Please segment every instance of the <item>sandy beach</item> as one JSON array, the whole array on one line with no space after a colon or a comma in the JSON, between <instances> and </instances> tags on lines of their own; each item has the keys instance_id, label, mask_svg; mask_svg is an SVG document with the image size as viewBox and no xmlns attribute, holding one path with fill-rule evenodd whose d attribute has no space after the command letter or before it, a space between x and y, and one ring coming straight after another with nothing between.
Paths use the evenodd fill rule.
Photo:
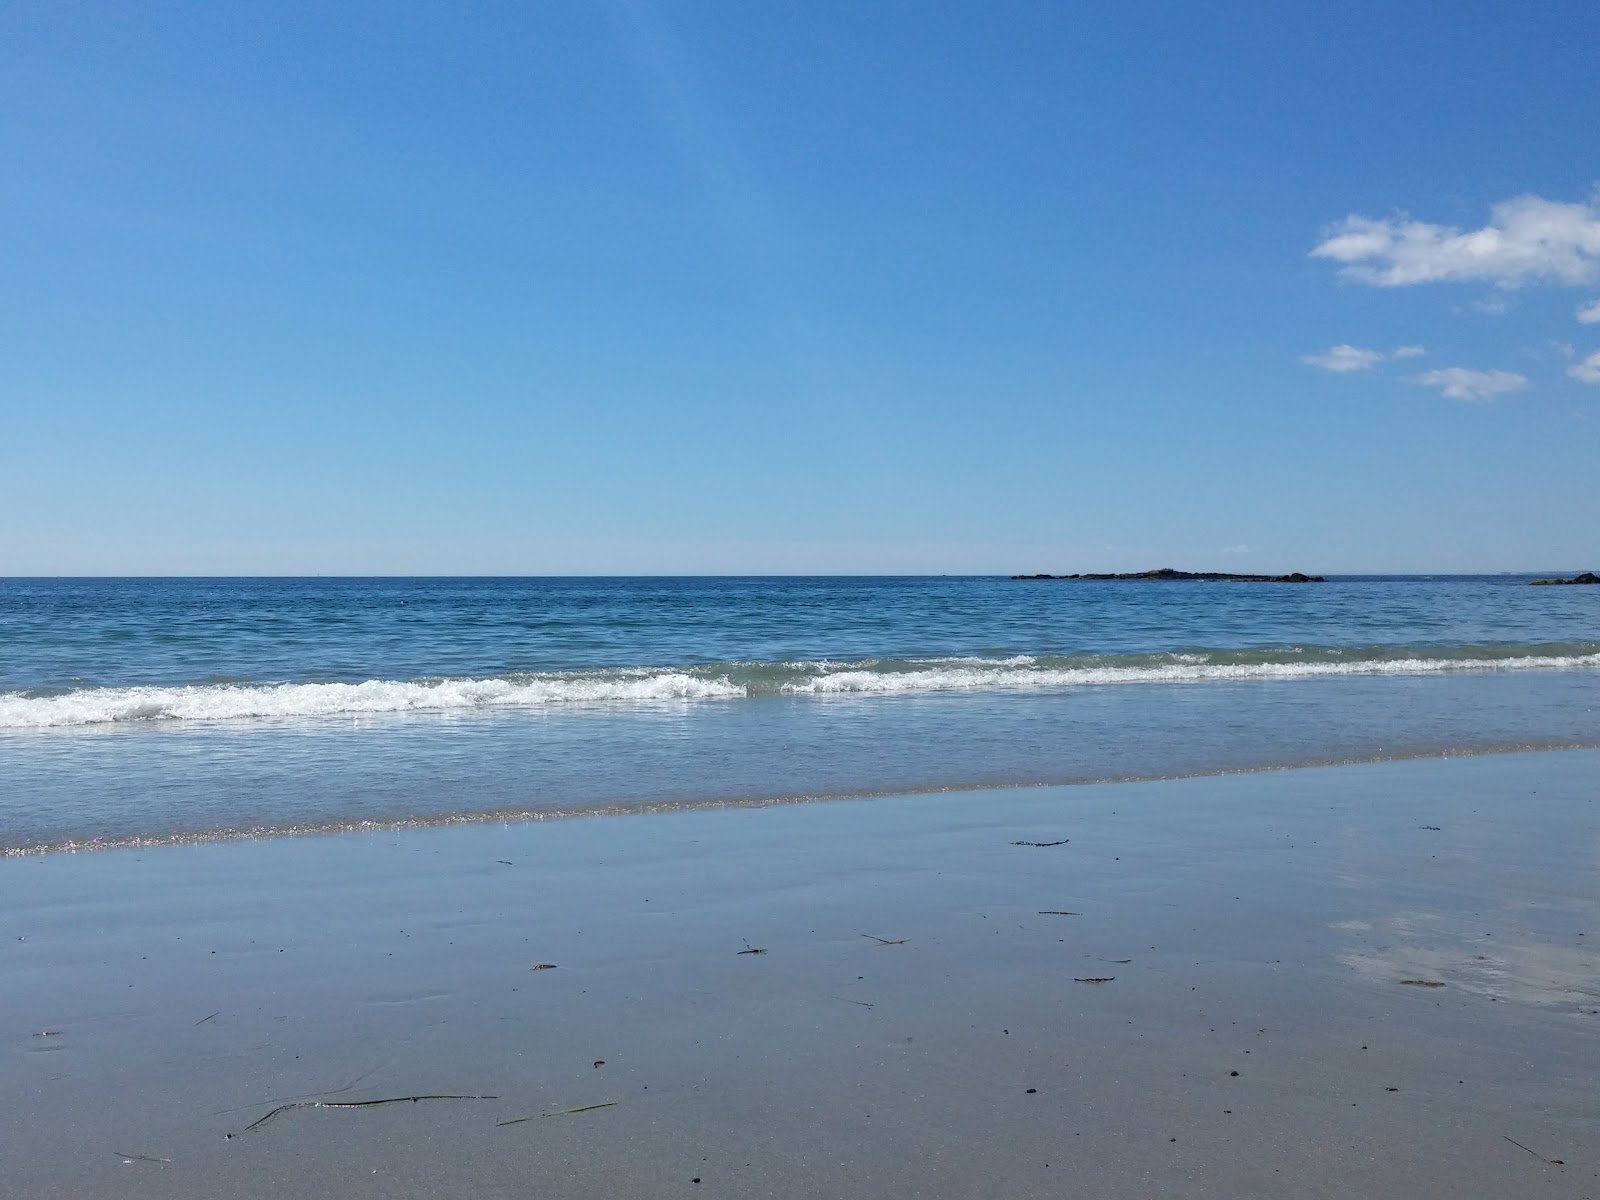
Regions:
<instances>
[{"instance_id":1,"label":"sandy beach","mask_svg":"<svg viewBox=\"0 0 1600 1200\"><path fill-rule=\"evenodd\" d=\"M51 855L0 860L1 1194L8 1197L559 1196L1088 1196L1600 1196L1600 752L1583 750L1385 763L1139 783L1024 789Z\"/></svg>"}]
</instances>

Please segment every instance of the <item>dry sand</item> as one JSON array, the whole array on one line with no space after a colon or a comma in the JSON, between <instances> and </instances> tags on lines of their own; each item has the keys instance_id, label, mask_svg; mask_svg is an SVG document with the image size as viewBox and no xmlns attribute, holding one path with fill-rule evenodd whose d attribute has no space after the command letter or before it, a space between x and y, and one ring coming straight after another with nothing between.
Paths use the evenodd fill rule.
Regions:
<instances>
[{"instance_id":1,"label":"dry sand","mask_svg":"<svg viewBox=\"0 0 1600 1200\"><path fill-rule=\"evenodd\" d=\"M1034 789L120 851L0 861L0 1192L5 1197L979 1197L1591 1197L1600 1192L1600 751L1573 751L1316 769L1153 783ZM308 1099L345 1103L416 1095L489 1096L339 1108L275 1106Z\"/></svg>"}]
</instances>

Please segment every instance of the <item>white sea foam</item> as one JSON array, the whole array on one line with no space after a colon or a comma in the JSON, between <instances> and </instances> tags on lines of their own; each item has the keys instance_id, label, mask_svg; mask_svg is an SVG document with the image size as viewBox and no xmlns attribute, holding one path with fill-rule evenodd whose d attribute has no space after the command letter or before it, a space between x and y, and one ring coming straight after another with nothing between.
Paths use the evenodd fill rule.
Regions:
<instances>
[{"instance_id":1,"label":"white sea foam","mask_svg":"<svg viewBox=\"0 0 1600 1200\"><path fill-rule=\"evenodd\" d=\"M1029 690L1117 684L1261 680L1363 675L1419 675L1454 672L1600 668L1600 654L1460 659L1400 658L1353 661L1205 662L1195 655L1176 656L1172 663L1157 665L1016 669L998 666L982 668L928 664L927 669L914 671L842 670L786 685L784 690L795 693L896 693L953 690Z\"/></svg>"},{"instance_id":2,"label":"white sea foam","mask_svg":"<svg viewBox=\"0 0 1600 1200\"><path fill-rule=\"evenodd\" d=\"M563 703L717 698L746 695L745 689L722 680L697 678L682 672L657 672L634 675L537 677L530 679L452 679L419 682L374 680L357 683L321 683L163 687L96 688L43 697L0 694L0 728L39 728L164 720L210 722L257 719L529 707Z\"/></svg>"},{"instance_id":3,"label":"white sea foam","mask_svg":"<svg viewBox=\"0 0 1600 1200\"><path fill-rule=\"evenodd\" d=\"M1193 683L1370 675L1424 675L1455 672L1584 669L1600 668L1600 653L1464 657L1371 657L1350 661L1314 659L1215 661L1203 654L1173 655L1158 663L1048 665L1031 656L895 661L729 664L692 671L644 669L415 681L372 680L355 683L299 683L91 688L44 696L0 692L0 729L35 729L169 721L198 723L369 714L513 709L576 704L631 703L670 700L724 700L760 695L881 695L962 691L1009 692L1137 683Z\"/></svg>"}]
</instances>

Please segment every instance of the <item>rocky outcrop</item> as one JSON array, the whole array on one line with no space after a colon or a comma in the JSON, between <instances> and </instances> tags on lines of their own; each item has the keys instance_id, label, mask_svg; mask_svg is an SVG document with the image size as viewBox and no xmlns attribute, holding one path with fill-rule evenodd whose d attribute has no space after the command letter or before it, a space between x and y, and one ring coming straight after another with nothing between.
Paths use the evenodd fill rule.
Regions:
<instances>
[{"instance_id":1,"label":"rocky outcrop","mask_svg":"<svg viewBox=\"0 0 1600 1200\"><path fill-rule=\"evenodd\" d=\"M1010 577L1015 580L1039 580L1138 581L1142 580L1165 581L1296 583L1326 583L1325 577L1306 575L1298 572L1278 576L1209 572L1188 572L1165 568L1145 572L1129 573L1052 575L1048 574L1018 575ZM1558 582L1580 582L1580 580Z\"/></svg>"},{"instance_id":2,"label":"rocky outcrop","mask_svg":"<svg viewBox=\"0 0 1600 1200\"><path fill-rule=\"evenodd\" d=\"M1569 579L1559 578L1533 580L1531 586L1555 586L1578 585L1600 584L1600 576L1592 572L1585 572Z\"/></svg>"}]
</instances>

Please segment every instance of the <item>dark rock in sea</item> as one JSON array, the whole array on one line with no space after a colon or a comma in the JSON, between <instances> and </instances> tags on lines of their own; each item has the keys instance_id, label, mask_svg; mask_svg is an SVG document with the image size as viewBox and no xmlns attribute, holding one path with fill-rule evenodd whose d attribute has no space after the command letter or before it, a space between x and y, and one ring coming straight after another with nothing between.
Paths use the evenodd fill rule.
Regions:
<instances>
[{"instance_id":1,"label":"dark rock in sea","mask_svg":"<svg viewBox=\"0 0 1600 1200\"><path fill-rule=\"evenodd\" d=\"M1569 579L1558 578L1552 579L1541 579L1532 581L1532 586L1555 586L1578 585L1600 584L1600 576L1593 572L1586 572Z\"/></svg>"},{"instance_id":2,"label":"dark rock in sea","mask_svg":"<svg viewBox=\"0 0 1600 1200\"><path fill-rule=\"evenodd\" d=\"M1307 575L1297 572L1277 576L1211 572L1189 572L1166 568L1134 573L1084 574L1052 575L1048 574L1014 575L1012 579L1019 580L1158 581L1242 582L1285 583L1326 583L1325 577Z\"/></svg>"}]
</instances>

